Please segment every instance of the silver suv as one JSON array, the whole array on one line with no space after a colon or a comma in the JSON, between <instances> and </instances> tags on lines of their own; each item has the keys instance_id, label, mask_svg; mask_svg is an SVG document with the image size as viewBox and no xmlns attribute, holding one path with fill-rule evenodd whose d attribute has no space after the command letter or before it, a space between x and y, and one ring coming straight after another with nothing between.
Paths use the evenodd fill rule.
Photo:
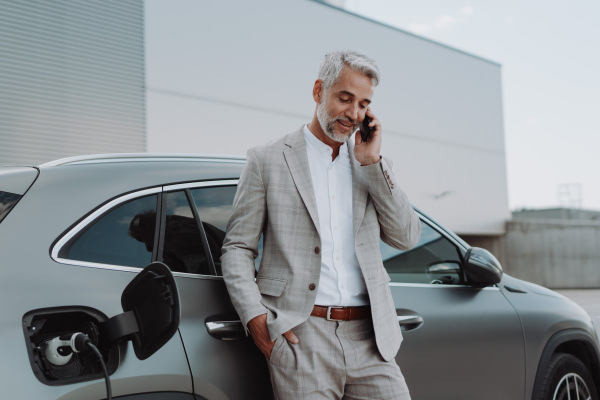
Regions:
<instances>
[{"instance_id":1,"label":"silver suv","mask_svg":"<svg viewBox=\"0 0 600 400\"><path fill-rule=\"evenodd\" d=\"M2 399L100 399L108 397L100 360L89 348L77 350L72 342L81 337L94 344L105 364L114 397L127 400L272 399L266 362L247 336L231 304L221 274L220 249L244 159L235 157L131 154L74 157L34 167L0 167L0 297L0 387ZM397 357L414 399L501 400L526 399L552 400L596 399L600 375L597 335L589 315L571 301L548 289L504 275L498 262L489 252L469 245L419 211L423 230L419 244L411 251L400 251L380 244L405 341Z\"/></svg>"}]
</instances>

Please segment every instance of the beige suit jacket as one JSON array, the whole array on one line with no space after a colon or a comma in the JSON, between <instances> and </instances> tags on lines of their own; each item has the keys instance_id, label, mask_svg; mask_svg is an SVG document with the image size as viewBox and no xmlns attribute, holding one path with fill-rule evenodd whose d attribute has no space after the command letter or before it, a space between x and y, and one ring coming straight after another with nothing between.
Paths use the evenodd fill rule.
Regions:
<instances>
[{"instance_id":1,"label":"beige suit jacket","mask_svg":"<svg viewBox=\"0 0 600 400\"><path fill-rule=\"evenodd\" d=\"M305 321L309 316L314 305L319 282L321 263L319 225L317 209L303 131L299 130L282 138L248 151L247 164L240 178L231 218L228 225L221 259L224 279L233 303L245 326L254 317L267 313L267 326L272 340ZM406 196L395 181L391 166L385 158L375 165L362 166L354 159L354 146L348 141L353 173L353 220L356 254L366 283L371 306L377 345L381 356L389 361L397 354L402 338L388 282L390 278L383 266L378 239L396 248L409 249L418 242L420 235L420 223ZM255 280L254 260L257 256L257 246L262 233L264 242L262 261Z\"/></svg>"}]
</instances>

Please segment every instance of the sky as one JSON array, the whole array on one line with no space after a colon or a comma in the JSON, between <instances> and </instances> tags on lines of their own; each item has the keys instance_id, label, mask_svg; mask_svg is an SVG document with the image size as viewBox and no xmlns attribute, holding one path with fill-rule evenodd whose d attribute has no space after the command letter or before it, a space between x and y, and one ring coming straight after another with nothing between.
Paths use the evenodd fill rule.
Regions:
<instances>
[{"instance_id":1,"label":"sky","mask_svg":"<svg viewBox=\"0 0 600 400\"><path fill-rule=\"evenodd\" d=\"M508 0L498 1L476 0L344 0L342 7L349 11L498 63L502 65L504 121L509 201L510 210L526 208L543 208L564 206L600 210L600 23L600 0L576 0L569 2L554 0Z\"/></svg>"}]
</instances>

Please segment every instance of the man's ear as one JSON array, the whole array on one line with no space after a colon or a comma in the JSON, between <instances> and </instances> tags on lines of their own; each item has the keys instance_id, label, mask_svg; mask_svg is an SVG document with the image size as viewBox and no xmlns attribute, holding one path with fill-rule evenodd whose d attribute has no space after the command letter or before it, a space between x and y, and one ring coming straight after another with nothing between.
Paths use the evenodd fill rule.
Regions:
<instances>
[{"instance_id":1,"label":"man's ear","mask_svg":"<svg viewBox=\"0 0 600 400\"><path fill-rule=\"evenodd\" d=\"M323 91L323 82L321 79L317 79L315 82L313 89L313 98L317 104L320 104L322 99Z\"/></svg>"}]
</instances>

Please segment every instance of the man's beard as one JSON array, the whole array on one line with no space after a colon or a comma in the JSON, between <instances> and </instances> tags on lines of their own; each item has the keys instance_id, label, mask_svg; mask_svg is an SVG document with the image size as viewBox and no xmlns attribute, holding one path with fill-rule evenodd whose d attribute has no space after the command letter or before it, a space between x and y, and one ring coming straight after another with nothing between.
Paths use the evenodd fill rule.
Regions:
<instances>
[{"instance_id":1,"label":"man's beard","mask_svg":"<svg viewBox=\"0 0 600 400\"><path fill-rule=\"evenodd\" d=\"M347 118L337 117L332 117L328 114L327 109L325 104L327 100L323 100L318 104L317 109L317 118L320 125L326 135L333 140L337 142L344 143L348 141L348 140L356 130L359 126L355 122ZM352 123L353 126L349 134L339 134L335 132L335 124L336 120L341 120L346 121Z\"/></svg>"}]
</instances>

